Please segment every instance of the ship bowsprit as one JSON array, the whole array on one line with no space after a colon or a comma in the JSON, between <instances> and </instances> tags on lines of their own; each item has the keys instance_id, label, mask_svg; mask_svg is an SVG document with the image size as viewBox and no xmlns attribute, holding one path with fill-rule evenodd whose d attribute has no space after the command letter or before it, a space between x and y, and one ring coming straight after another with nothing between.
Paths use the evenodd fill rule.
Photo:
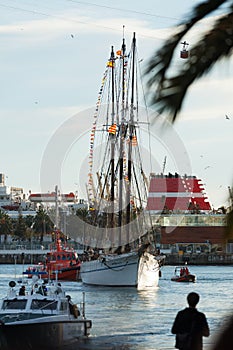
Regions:
<instances>
[{"instance_id":1,"label":"ship bowsprit","mask_svg":"<svg viewBox=\"0 0 233 350\"><path fill-rule=\"evenodd\" d=\"M138 274L138 282L137 289L140 290L147 288L156 288L158 287L159 277L160 266L159 262L156 257L156 256L147 252L144 252L141 256L139 261Z\"/></svg>"}]
</instances>

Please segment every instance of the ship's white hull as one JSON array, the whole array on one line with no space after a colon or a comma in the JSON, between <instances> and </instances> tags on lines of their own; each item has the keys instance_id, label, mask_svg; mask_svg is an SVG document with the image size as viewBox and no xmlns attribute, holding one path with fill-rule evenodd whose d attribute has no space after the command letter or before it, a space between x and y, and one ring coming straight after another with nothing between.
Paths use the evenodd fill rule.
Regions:
<instances>
[{"instance_id":1,"label":"ship's white hull","mask_svg":"<svg viewBox=\"0 0 233 350\"><path fill-rule=\"evenodd\" d=\"M155 256L146 252L142 255L140 257L136 251L119 255L108 255L102 256L97 260L83 262L81 266L81 278L84 284L116 287L123 286L132 286L141 289L148 287L157 287L159 278L159 263Z\"/></svg>"}]
</instances>

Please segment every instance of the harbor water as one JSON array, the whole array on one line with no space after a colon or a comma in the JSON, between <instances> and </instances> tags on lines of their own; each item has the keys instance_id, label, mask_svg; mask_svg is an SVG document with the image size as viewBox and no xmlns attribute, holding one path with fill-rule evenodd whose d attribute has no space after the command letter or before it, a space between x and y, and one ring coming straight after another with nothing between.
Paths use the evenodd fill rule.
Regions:
<instances>
[{"instance_id":1,"label":"harbor water","mask_svg":"<svg viewBox=\"0 0 233 350\"><path fill-rule=\"evenodd\" d=\"M63 282L66 293L71 295L76 303L82 302L82 292L85 292L86 308L86 317L93 321L93 326L90 338L73 346L71 350L81 349L98 350L143 350L163 350L174 349L175 336L171 334L171 327L177 312L187 306L186 297L189 292L194 291L200 294L199 310L205 313L210 327L211 336L204 339L204 349L208 350L214 342L214 338L229 315L233 314L233 298L232 294L233 274L233 266L190 266L191 273L196 274L197 278L197 283L179 283L170 281L174 271L174 266L163 266L158 289L138 291L134 288L110 288L86 286L79 282ZM4 296L8 289L8 284L11 279L22 278L23 265L0 265L0 297Z\"/></svg>"}]
</instances>

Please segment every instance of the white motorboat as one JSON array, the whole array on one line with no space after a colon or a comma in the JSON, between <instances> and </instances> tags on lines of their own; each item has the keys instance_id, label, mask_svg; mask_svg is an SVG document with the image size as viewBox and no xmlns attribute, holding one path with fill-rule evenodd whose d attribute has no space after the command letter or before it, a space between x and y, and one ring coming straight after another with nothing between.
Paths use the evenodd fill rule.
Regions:
<instances>
[{"instance_id":1,"label":"white motorboat","mask_svg":"<svg viewBox=\"0 0 233 350\"><path fill-rule=\"evenodd\" d=\"M80 338L85 338L90 334L90 330L93 322L85 317L85 301L83 297L80 307L73 303L70 296L65 293L60 283L52 281L47 284L36 276L33 276L32 283L17 283L12 280L9 284L9 290L7 294L0 302L0 330L1 350L44 349L63 349L64 346L76 343Z\"/></svg>"}]
</instances>

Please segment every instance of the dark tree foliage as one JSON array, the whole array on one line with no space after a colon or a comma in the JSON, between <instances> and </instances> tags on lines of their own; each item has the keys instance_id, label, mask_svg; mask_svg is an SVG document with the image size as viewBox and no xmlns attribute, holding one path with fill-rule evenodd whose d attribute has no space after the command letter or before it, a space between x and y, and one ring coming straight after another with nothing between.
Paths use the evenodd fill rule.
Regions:
<instances>
[{"instance_id":1,"label":"dark tree foliage","mask_svg":"<svg viewBox=\"0 0 233 350\"><path fill-rule=\"evenodd\" d=\"M12 221L8 214L7 214L0 210L0 234L3 234L4 236L5 242L7 238L7 235L12 234L13 228Z\"/></svg>"},{"instance_id":2,"label":"dark tree foliage","mask_svg":"<svg viewBox=\"0 0 233 350\"><path fill-rule=\"evenodd\" d=\"M197 80L210 71L211 68L224 57L230 57L232 53L233 43L233 2L229 0L208 0L196 6L186 21L181 23L176 27L174 35L169 38L150 60L146 69L145 75L147 78L148 90L151 101L151 105L155 107L159 114L165 112L169 115L170 119L174 122L182 107L185 97L190 86ZM217 16L213 25L208 31L204 31L201 37L190 50L190 58L186 60L178 72L173 75L168 75L168 71L172 65L172 59L176 49L189 31L205 17L212 14L224 4L224 14Z\"/></svg>"},{"instance_id":3,"label":"dark tree foliage","mask_svg":"<svg viewBox=\"0 0 233 350\"><path fill-rule=\"evenodd\" d=\"M22 239L26 237L26 231L27 227L25 223L25 221L22 215L20 214L19 213L18 219L16 221L14 232L15 235Z\"/></svg>"},{"instance_id":4,"label":"dark tree foliage","mask_svg":"<svg viewBox=\"0 0 233 350\"><path fill-rule=\"evenodd\" d=\"M42 208L39 208L36 215L34 219L33 228L33 229L35 232L40 234L41 238L40 237L41 243L43 240L43 235L46 234L51 233L54 227L54 225L46 211Z\"/></svg>"}]
</instances>

